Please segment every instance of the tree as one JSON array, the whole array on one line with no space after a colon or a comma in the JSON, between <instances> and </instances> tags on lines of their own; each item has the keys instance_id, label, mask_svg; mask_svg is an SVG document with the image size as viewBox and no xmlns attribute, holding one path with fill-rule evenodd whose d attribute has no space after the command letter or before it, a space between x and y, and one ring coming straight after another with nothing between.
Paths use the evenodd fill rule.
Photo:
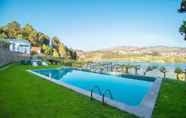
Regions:
<instances>
[{"instance_id":1,"label":"tree","mask_svg":"<svg viewBox=\"0 0 186 118\"><path fill-rule=\"evenodd\" d=\"M181 34L182 35L184 35L184 40L186 40L186 21L183 21L183 24L180 26L179 31ZM182 13L186 12L186 0L182 0L180 7L181 8L177 10L181 13Z\"/></svg>"},{"instance_id":2,"label":"tree","mask_svg":"<svg viewBox=\"0 0 186 118\"><path fill-rule=\"evenodd\" d=\"M135 71L135 75L139 74L138 73L138 70L140 70L140 65L135 65L137 66L134 66Z\"/></svg>"},{"instance_id":3,"label":"tree","mask_svg":"<svg viewBox=\"0 0 186 118\"><path fill-rule=\"evenodd\" d=\"M33 46L40 46L38 38L38 34L37 31L33 31L29 34L28 39L31 43L32 45Z\"/></svg>"},{"instance_id":4,"label":"tree","mask_svg":"<svg viewBox=\"0 0 186 118\"><path fill-rule=\"evenodd\" d=\"M184 40L186 40L186 21L183 21L183 23L179 29L179 32L182 34L180 35L184 35ZM180 7L180 9L178 11L181 13L186 12L186 0L182 0ZM174 72L176 73L176 77L177 81L179 78L179 74L183 73L183 70L181 68L177 67ZM186 79L186 72L184 72L185 76Z\"/></svg>"},{"instance_id":5,"label":"tree","mask_svg":"<svg viewBox=\"0 0 186 118\"><path fill-rule=\"evenodd\" d=\"M0 28L0 39L7 39L8 37L4 31L3 28Z\"/></svg>"},{"instance_id":6,"label":"tree","mask_svg":"<svg viewBox=\"0 0 186 118\"><path fill-rule=\"evenodd\" d=\"M77 55L76 51L75 51L72 49L67 49L68 53L68 58L71 59L76 60L77 59Z\"/></svg>"},{"instance_id":7,"label":"tree","mask_svg":"<svg viewBox=\"0 0 186 118\"><path fill-rule=\"evenodd\" d=\"M8 23L8 25L7 25L3 27L2 26L1 32L2 34L6 34L7 37L5 38L14 39L20 34L21 34L21 28L19 23L15 21Z\"/></svg>"},{"instance_id":8,"label":"tree","mask_svg":"<svg viewBox=\"0 0 186 118\"><path fill-rule=\"evenodd\" d=\"M166 76L167 70L166 68L162 66L163 67L159 67L161 68L159 69L162 74L163 72L164 78L165 80Z\"/></svg>"},{"instance_id":9,"label":"tree","mask_svg":"<svg viewBox=\"0 0 186 118\"><path fill-rule=\"evenodd\" d=\"M153 66L155 65L151 66L148 66L144 72L144 75L148 74L146 73L152 71L158 68L156 67L158 66Z\"/></svg>"},{"instance_id":10,"label":"tree","mask_svg":"<svg viewBox=\"0 0 186 118\"><path fill-rule=\"evenodd\" d=\"M144 74L145 75L148 73L146 72L152 71L151 67L149 66L145 69Z\"/></svg>"},{"instance_id":11,"label":"tree","mask_svg":"<svg viewBox=\"0 0 186 118\"><path fill-rule=\"evenodd\" d=\"M185 82L186 80L186 69L184 69L184 73L183 71L185 78Z\"/></svg>"},{"instance_id":12,"label":"tree","mask_svg":"<svg viewBox=\"0 0 186 118\"><path fill-rule=\"evenodd\" d=\"M49 45L49 37L43 33L42 32L38 32L31 26L33 25L27 24L26 24L24 28L23 26L22 32L23 38L29 40L33 46L42 46L43 44L48 45Z\"/></svg>"},{"instance_id":13,"label":"tree","mask_svg":"<svg viewBox=\"0 0 186 118\"><path fill-rule=\"evenodd\" d=\"M52 56L55 57L59 57L59 55L56 49L54 47L52 50Z\"/></svg>"},{"instance_id":14,"label":"tree","mask_svg":"<svg viewBox=\"0 0 186 118\"><path fill-rule=\"evenodd\" d=\"M176 78L178 81L179 79L179 74L183 73L183 70L181 68L177 67L175 68Z\"/></svg>"},{"instance_id":15,"label":"tree","mask_svg":"<svg viewBox=\"0 0 186 118\"><path fill-rule=\"evenodd\" d=\"M27 24L23 27L22 32L22 34L24 38L25 39L29 40L29 36L34 30L35 29L31 26L33 25Z\"/></svg>"},{"instance_id":16,"label":"tree","mask_svg":"<svg viewBox=\"0 0 186 118\"><path fill-rule=\"evenodd\" d=\"M23 39L23 35L22 34L18 34L16 37L16 39Z\"/></svg>"},{"instance_id":17,"label":"tree","mask_svg":"<svg viewBox=\"0 0 186 118\"><path fill-rule=\"evenodd\" d=\"M183 21L183 23L179 29L179 32L182 34L180 35L184 35L184 40L186 40L186 21Z\"/></svg>"},{"instance_id":18,"label":"tree","mask_svg":"<svg viewBox=\"0 0 186 118\"><path fill-rule=\"evenodd\" d=\"M53 50L51 50L53 49L46 45L43 45L41 49L42 53L44 53L46 55L52 55Z\"/></svg>"},{"instance_id":19,"label":"tree","mask_svg":"<svg viewBox=\"0 0 186 118\"><path fill-rule=\"evenodd\" d=\"M63 43L61 43L58 48L58 52L60 56L60 57L65 58L67 56L66 49Z\"/></svg>"},{"instance_id":20,"label":"tree","mask_svg":"<svg viewBox=\"0 0 186 118\"><path fill-rule=\"evenodd\" d=\"M39 32L38 34L38 38L40 45L46 44L44 45L49 45L50 41L49 42L49 37L43 33Z\"/></svg>"},{"instance_id":21,"label":"tree","mask_svg":"<svg viewBox=\"0 0 186 118\"><path fill-rule=\"evenodd\" d=\"M58 49L61 43L59 38L55 36L55 37L52 38L52 47Z\"/></svg>"},{"instance_id":22,"label":"tree","mask_svg":"<svg viewBox=\"0 0 186 118\"><path fill-rule=\"evenodd\" d=\"M77 55L76 51L72 50L72 54L71 59L76 60L78 58Z\"/></svg>"},{"instance_id":23,"label":"tree","mask_svg":"<svg viewBox=\"0 0 186 118\"><path fill-rule=\"evenodd\" d=\"M132 65L128 64L125 65L124 63L122 66L123 70L125 70L125 73L128 74L129 73L129 69L132 68Z\"/></svg>"},{"instance_id":24,"label":"tree","mask_svg":"<svg viewBox=\"0 0 186 118\"><path fill-rule=\"evenodd\" d=\"M52 38L52 47L56 49L58 52L60 57L68 59L76 59L77 57L77 56L76 52L71 49L70 49L67 47L61 42L60 43L60 39L59 38L55 36L55 37Z\"/></svg>"},{"instance_id":25,"label":"tree","mask_svg":"<svg viewBox=\"0 0 186 118\"><path fill-rule=\"evenodd\" d=\"M7 39L8 37L5 33L1 33L3 34L0 34L0 39Z\"/></svg>"},{"instance_id":26,"label":"tree","mask_svg":"<svg viewBox=\"0 0 186 118\"><path fill-rule=\"evenodd\" d=\"M181 13L186 12L186 0L182 0L180 7L181 8L177 10Z\"/></svg>"}]
</instances>

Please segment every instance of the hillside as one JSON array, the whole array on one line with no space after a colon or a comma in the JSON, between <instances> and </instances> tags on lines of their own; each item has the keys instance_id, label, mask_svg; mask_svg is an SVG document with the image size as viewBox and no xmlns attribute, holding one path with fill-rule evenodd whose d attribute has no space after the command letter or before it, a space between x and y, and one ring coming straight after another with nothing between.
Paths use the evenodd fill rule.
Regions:
<instances>
[{"instance_id":1,"label":"hillside","mask_svg":"<svg viewBox=\"0 0 186 118\"><path fill-rule=\"evenodd\" d=\"M76 59L76 52L73 50L64 45L62 41L56 36L52 37L52 38L47 35L46 34L39 31L35 29L32 25L28 24L22 27L18 22L14 21L12 22L11 22L6 25L0 27L0 39L6 40L7 39L12 39L23 40L21 39L27 40L31 43L32 47L40 47L43 54L47 56L50 56L58 58L75 59ZM34 53L36 52L31 52Z\"/></svg>"},{"instance_id":2,"label":"hillside","mask_svg":"<svg viewBox=\"0 0 186 118\"><path fill-rule=\"evenodd\" d=\"M111 60L128 61L142 61L151 62L170 63L185 63L186 61L186 48L170 47L163 46L145 47L135 47L119 46L121 47L116 47L112 48L99 50L86 52L84 51L77 51L77 55L83 60L94 61L107 60Z\"/></svg>"}]
</instances>

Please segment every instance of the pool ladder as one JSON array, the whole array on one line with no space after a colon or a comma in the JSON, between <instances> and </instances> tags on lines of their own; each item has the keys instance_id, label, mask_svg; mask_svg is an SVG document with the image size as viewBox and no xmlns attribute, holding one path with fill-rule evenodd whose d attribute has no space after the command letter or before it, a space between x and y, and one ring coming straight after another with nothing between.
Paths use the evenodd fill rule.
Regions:
<instances>
[{"instance_id":1,"label":"pool ladder","mask_svg":"<svg viewBox=\"0 0 186 118\"><path fill-rule=\"evenodd\" d=\"M106 94L109 94L110 98L113 99L112 93L110 89L106 89L103 93L103 95L99 86L94 86L91 90L91 95L90 99L93 100L93 93L95 89L97 89L100 95L101 97L102 95L102 101L103 105L105 102L105 98Z\"/></svg>"},{"instance_id":2,"label":"pool ladder","mask_svg":"<svg viewBox=\"0 0 186 118\"><path fill-rule=\"evenodd\" d=\"M102 102L104 105L105 101L105 95L108 93L109 94L111 99L113 99L112 93L110 89L106 89L103 94L102 97Z\"/></svg>"},{"instance_id":3,"label":"pool ladder","mask_svg":"<svg viewBox=\"0 0 186 118\"><path fill-rule=\"evenodd\" d=\"M99 86L94 86L91 90L91 95L90 99L93 100L93 95L94 89L97 89L101 97L102 93L101 90Z\"/></svg>"}]
</instances>

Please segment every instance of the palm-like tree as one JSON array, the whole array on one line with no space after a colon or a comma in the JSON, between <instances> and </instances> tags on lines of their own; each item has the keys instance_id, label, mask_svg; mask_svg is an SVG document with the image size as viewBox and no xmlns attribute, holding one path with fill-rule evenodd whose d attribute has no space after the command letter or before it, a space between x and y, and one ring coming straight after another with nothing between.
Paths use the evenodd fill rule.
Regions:
<instances>
[{"instance_id":1,"label":"palm-like tree","mask_svg":"<svg viewBox=\"0 0 186 118\"><path fill-rule=\"evenodd\" d=\"M117 72L119 72L120 68L120 66L121 65L118 64L114 65L113 69Z\"/></svg>"},{"instance_id":2,"label":"palm-like tree","mask_svg":"<svg viewBox=\"0 0 186 118\"><path fill-rule=\"evenodd\" d=\"M128 74L129 73L129 69L132 68L132 65L128 64L125 65L126 64L121 65L123 71L124 69L125 71L125 73Z\"/></svg>"},{"instance_id":3,"label":"palm-like tree","mask_svg":"<svg viewBox=\"0 0 186 118\"><path fill-rule=\"evenodd\" d=\"M164 80L166 77L167 69L166 68L162 66L161 68L160 66L160 70L159 68L160 72L162 72L164 76Z\"/></svg>"},{"instance_id":4,"label":"palm-like tree","mask_svg":"<svg viewBox=\"0 0 186 118\"><path fill-rule=\"evenodd\" d=\"M151 66L149 66L145 69L144 74L144 75L148 74L146 73L153 70L152 69Z\"/></svg>"},{"instance_id":5,"label":"palm-like tree","mask_svg":"<svg viewBox=\"0 0 186 118\"><path fill-rule=\"evenodd\" d=\"M144 75L148 74L147 73L147 72L152 71L158 67L156 66L148 66L144 72Z\"/></svg>"},{"instance_id":6,"label":"palm-like tree","mask_svg":"<svg viewBox=\"0 0 186 118\"><path fill-rule=\"evenodd\" d=\"M135 65L137 66L134 66L135 71L135 75L139 74L138 73L138 70L142 69L140 67L140 65Z\"/></svg>"},{"instance_id":7,"label":"palm-like tree","mask_svg":"<svg viewBox=\"0 0 186 118\"><path fill-rule=\"evenodd\" d=\"M176 78L178 81L179 79L179 74L183 73L183 70L181 68L177 67L175 68Z\"/></svg>"},{"instance_id":8,"label":"palm-like tree","mask_svg":"<svg viewBox=\"0 0 186 118\"><path fill-rule=\"evenodd\" d=\"M185 80L186 82L186 68L184 71Z\"/></svg>"}]
</instances>

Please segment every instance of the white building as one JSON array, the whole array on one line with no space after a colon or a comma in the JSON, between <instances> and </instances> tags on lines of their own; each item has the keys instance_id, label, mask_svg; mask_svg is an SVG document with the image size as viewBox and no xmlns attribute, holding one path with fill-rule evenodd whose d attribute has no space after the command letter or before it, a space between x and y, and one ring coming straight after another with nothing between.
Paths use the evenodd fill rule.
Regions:
<instances>
[{"instance_id":1,"label":"white building","mask_svg":"<svg viewBox=\"0 0 186 118\"><path fill-rule=\"evenodd\" d=\"M25 40L11 39L13 40L9 40L10 45L9 48L10 51L15 52L26 54L29 54L30 56L31 50L31 45L29 41Z\"/></svg>"}]
</instances>

